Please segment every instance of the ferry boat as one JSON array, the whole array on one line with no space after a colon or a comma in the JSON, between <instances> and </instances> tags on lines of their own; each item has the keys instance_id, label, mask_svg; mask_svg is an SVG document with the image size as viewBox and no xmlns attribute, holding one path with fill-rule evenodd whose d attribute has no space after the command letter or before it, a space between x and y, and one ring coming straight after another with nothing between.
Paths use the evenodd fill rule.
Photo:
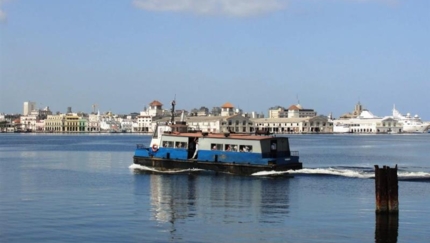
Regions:
<instances>
[{"instance_id":1,"label":"ferry boat","mask_svg":"<svg viewBox=\"0 0 430 243\"><path fill-rule=\"evenodd\" d=\"M171 121L165 124L158 124L153 134L149 146L141 144L137 144L133 159L133 163L161 171L173 171L199 169L245 175L250 175L259 172L284 171L291 170L302 169L302 164L299 160L299 151L290 151L289 141L288 137L279 137L268 134L265 132L257 132L253 134L242 134L229 132L225 133L212 133L195 130L190 130L186 123L182 121L174 122L174 117L172 116ZM172 111L174 111L174 102L172 102Z\"/></svg>"}]
</instances>

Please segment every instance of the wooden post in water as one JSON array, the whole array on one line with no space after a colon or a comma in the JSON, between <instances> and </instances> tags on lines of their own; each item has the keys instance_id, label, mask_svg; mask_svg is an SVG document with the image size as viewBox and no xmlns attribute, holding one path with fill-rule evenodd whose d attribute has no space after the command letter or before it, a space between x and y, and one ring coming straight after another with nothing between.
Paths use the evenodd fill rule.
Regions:
<instances>
[{"instance_id":1,"label":"wooden post in water","mask_svg":"<svg viewBox=\"0 0 430 243\"><path fill-rule=\"evenodd\" d=\"M397 164L394 169L387 166L383 166L381 170L378 165L375 165L375 183L376 205L376 214L383 214L387 213L394 214L398 214L399 209L398 196L398 185L397 168Z\"/></svg>"},{"instance_id":2,"label":"wooden post in water","mask_svg":"<svg viewBox=\"0 0 430 243\"><path fill-rule=\"evenodd\" d=\"M375 167L375 184L376 206L376 220L375 239L375 243L397 242L398 232L398 213L399 209L398 196L398 186L397 165L393 168L386 166L380 169L376 164Z\"/></svg>"}]
</instances>

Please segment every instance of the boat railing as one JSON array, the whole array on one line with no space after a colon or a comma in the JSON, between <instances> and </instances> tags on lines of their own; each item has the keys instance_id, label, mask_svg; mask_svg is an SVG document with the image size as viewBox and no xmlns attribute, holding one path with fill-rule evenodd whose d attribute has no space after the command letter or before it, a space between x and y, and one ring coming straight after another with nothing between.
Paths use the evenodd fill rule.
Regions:
<instances>
[{"instance_id":1,"label":"boat railing","mask_svg":"<svg viewBox=\"0 0 430 243\"><path fill-rule=\"evenodd\" d=\"M138 149L147 149L147 146L143 144L137 144L136 147Z\"/></svg>"}]
</instances>

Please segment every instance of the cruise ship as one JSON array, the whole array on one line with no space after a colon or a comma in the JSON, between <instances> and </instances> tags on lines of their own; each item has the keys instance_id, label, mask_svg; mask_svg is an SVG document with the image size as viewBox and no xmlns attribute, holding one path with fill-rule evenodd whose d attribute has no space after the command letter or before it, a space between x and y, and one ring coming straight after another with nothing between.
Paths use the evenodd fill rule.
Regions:
<instances>
[{"instance_id":1,"label":"cruise ship","mask_svg":"<svg viewBox=\"0 0 430 243\"><path fill-rule=\"evenodd\" d=\"M363 109L360 114L356 117L346 119L342 119L332 120L333 124L333 133L352 133L365 134L388 133L402 133L402 125L395 119L391 117L378 117L372 114L369 110Z\"/></svg>"},{"instance_id":2,"label":"cruise ship","mask_svg":"<svg viewBox=\"0 0 430 243\"><path fill-rule=\"evenodd\" d=\"M427 132L430 126L430 123L423 122L419 116L418 115L412 116L408 112L406 115L402 115L394 106L393 109L393 115L392 113L393 118L399 121L403 126L403 132L408 133L422 133Z\"/></svg>"}]
</instances>

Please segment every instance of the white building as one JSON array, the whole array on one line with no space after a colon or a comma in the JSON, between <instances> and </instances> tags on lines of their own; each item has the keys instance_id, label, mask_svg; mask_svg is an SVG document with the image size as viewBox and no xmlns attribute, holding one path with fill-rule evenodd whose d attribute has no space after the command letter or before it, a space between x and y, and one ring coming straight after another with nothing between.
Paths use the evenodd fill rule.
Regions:
<instances>
[{"instance_id":1,"label":"white building","mask_svg":"<svg viewBox=\"0 0 430 243\"><path fill-rule=\"evenodd\" d=\"M100 127L100 112L99 110L97 114L89 114L88 121L88 129L86 129L90 132L100 132L101 128Z\"/></svg>"},{"instance_id":2,"label":"white building","mask_svg":"<svg viewBox=\"0 0 430 243\"><path fill-rule=\"evenodd\" d=\"M332 133L332 124L327 117L323 116L316 116L314 117L290 118L266 118L250 119L254 123L254 127L258 130L262 130L267 131L271 133L281 134L288 133Z\"/></svg>"},{"instance_id":3,"label":"white building","mask_svg":"<svg viewBox=\"0 0 430 243\"><path fill-rule=\"evenodd\" d=\"M132 131L135 132L153 133L154 124L153 126L153 117L148 115L140 115L138 116L137 117L137 123L135 123L134 122Z\"/></svg>"},{"instance_id":4,"label":"white building","mask_svg":"<svg viewBox=\"0 0 430 243\"><path fill-rule=\"evenodd\" d=\"M33 110L36 110L36 104L35 102L27 101L25 103L24 101L23 108L23 113L22 115L26 116L30 114Z\"/></svg>"},{"instance_id":5,"label":"white building","mask_svg":"<svg viewBox=\"0 0 430 243\"><path fill-rule=\"evenodd\" d=\"M142 111L141 114L143 116L150 116L152 117L157 116L161 116L163 115L163 111L162 106L164 105L160 102L156 100L155 100L150 103L148 108L146 111Z\"/></svg>"},{"instance_id":6,"label":"white building","mask_svg":"<svg viewBox=\"0 0 430 243\"><path fill-rule=\"evenodd\" d=\"M134 122L132 118L131 120L131 116L126 117L128 118L121 118L120 121L121 128L122 132L132 132L133 130L133 126Z\"/></svg>"},{"instance_id":7,"label":"white building","mask_svg":"<svg viewBox=\"0 0 430 243\"><path fill-rule=\"evenodd\" d=\"M29 115L24 115L20 117L21 129L24 130L36 131L37 115L35 114L27 114Z\"/></svg>"},{"instance_id":8,"label":"white building","mask_svg":"<svg viewBox=\"0 0 430 243\"><path fill-rule=\"evenodd\" d=\"M300 118L313 117L317 116L317 113L312 109L305 109L299 104L295 105L292 105L287 109L281 106L277 106L269 108L269 114L268 118Z\"/></svg>"},{"instance_id":9,"label":"white building","mask_svg":"<svg viewBox=\"0 0 430 243\"><path fill-rule=\"evenodd\" d=\"M221 123L222 117L218 116L197 117L192 116L194 117L187 117L186 120L189 127L190 128L196 130L200 130L204 132L208 132L219 133L221 129Z\"/></svg>"},{"instance_id":10,"label":"white building","mask_svg":"<svg viewBox=\"0 0 430 243\"><path fill-rule=\"evenodd\" d=\"M293 105L288 108L288 118L298 118L313 117L317 116L317 113L312 109L305 109L299 104L295 105Z\"/></svg>"},{"instance_id":11,"label":"white building","mask_svg":"<svg viewBox=\"0 0 430 243\"><path fill-rule=\"evenodd\" d=\"M284 118L288 117L288 112L284 107L280 106L277 106L269 108L268 114L268 118Z\"/></svg>"}]
</instances>

